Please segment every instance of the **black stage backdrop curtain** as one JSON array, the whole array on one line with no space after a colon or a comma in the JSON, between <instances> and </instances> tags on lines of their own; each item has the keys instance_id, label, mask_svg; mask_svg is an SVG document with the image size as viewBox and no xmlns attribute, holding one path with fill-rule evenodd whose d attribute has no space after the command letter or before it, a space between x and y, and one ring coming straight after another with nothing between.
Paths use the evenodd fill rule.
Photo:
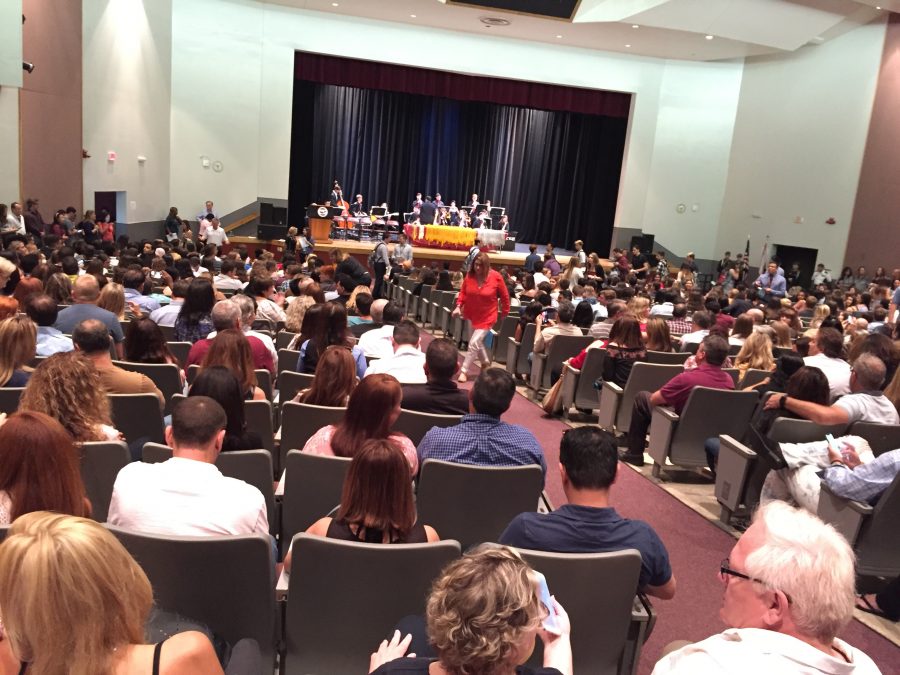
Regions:
<instances>
[{"instance_id":1,"label":"black stage backdrop curtain","mask_svg":"<svg viewBox=\"0 0 900 675\"><path fill-rule=\"evenodd\" d=\"M360 192L367 206L387 201L393 212L409 211L416 192L433 195L439 191L445 203L465 204L472 192L496 206L504 206L520 242L550 242L569 249L575 239L584 239L586 250L607 251L611 240L627 123L625 118L535 109L376 90L327 85L296 80L294 94L290 190L291 223L301 222L305 204L327 200L332 180L340 180L347 202Z\"/></svg>"}]
</instances>

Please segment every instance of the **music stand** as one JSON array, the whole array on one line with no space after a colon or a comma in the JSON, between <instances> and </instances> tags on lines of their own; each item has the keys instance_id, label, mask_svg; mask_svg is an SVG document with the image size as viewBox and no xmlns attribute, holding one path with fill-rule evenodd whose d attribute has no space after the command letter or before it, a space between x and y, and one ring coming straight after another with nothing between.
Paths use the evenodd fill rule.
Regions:
<instances>
[{"instance_id":1,"label":"music stand","mask_svg":"<svg viewBox=\"0 0 900 675\"><path fill-rule=\"evenodd\" d=\"M493 220L494 218L498 219L505 214L505 207L498 207L492 206L490 209L490 216Z\"/></svg>"},{"instance_id":2,"label":"music stand","mask_svg":"<svg viewBox=\"0 0 900 675\"><path fill-rule=\"evenodd\" d=\"M384 218L387 213L386 207L380 206L370 206L369 212L373 217L380 218Z\"/></svg>"}]
</instances>

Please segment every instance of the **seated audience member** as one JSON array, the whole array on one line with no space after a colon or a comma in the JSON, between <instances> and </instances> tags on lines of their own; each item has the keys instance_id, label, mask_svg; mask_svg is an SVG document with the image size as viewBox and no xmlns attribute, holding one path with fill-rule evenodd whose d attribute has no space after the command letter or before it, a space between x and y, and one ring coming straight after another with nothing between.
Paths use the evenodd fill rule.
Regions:
<instances>
[{"instance_id":1,"label":"seated audience member","mask_svg":"<svg viewBox=\"0 0 900 675\"><path fill-rule=\"evenodd\" d=\"M424 370L425 360L425 355L419 348L420 341L418 328L414 322L404 319L394 326L392 337L394 352L391 356L375 360L367 367L366 376L378 373L384 373L392 375L402 384L419 384L428 381Z\"/></svg>"},{"instance_id":2,"label":"seated audience member","mask_svg":"<svg viewBox=\"0 0 900 675\"><path fill-rule=\"evenodd\" d=\"M850 383L851 367L849 363L842 358L843 350L843 339L840 333L832 328L820 328L817 332L815 338L810 344L810 355L804 359L804 365L816 367L823 371L828 379L833 400L840 396L850 393Z\"/></svg>"},{"instance_id":3,"label":"seated audience member","mask_svg":"<svg viewBox=\"0 0 900 675\"><path fill-rule=\"evenodd\" d=\"M210 346L201 363L201 370L213 366L224 366L237 377L245 400L266 400L266 394L257 384L257 379L254 367L252 351L247 337L239 329L227 329L218 334Z\"/></svg>"},{"instance_id":4,"label":"seated audience member","mask_svg":"<svg viewBox=\"0 0 900 675\"><path fill-rule=\"evenodd\" d=\"M652 316L648 319L646 333L647 337L646 342L646 349L649 350L668 353L673 351L670 331L668 324L663 317L657 316Z\"/></svg>"},{"instance_id":5,"label":"seated audience member","mask_svg":"<svg viewBox=\"0 0 900 675\"><path fill-rule=\"evenodd\" d=\"M693 324L687 317L687 305L683 302L676 302L673 307L672 316L666 319L671 335L682 335L690 333L693 329Z\"/></svg>"},{"instance_id":6,"label":"seated audience member","mask_svg":"<svg viewBox=\"0 0 900 675\"><path fill-rule=\"evenodd\" d=\"M142 315L142 312L137 305L126 305L124 287L120 284L111 281L103 286L98 297L97 306L108 311L114 315L120 322L129 320L137 315Z\"/></svg>"},{"instance_id":7,"label":"seated audience member","mask_svg":"<svg viewBox=\"0 0 900 675\"><path fill-rule=\"evenodd\" d=\"M99 372L89 358L80 351L58 353L45 359L35 369L21 397L18 410L43 413L51 417L61 424L76 442L120 440L121 434L111 425L110 404Z\"/></svg>"},{"instance_id":8,"label":"seated audience member","mask_svg":"<svg viewBox=\"0 0 900 675\"><path fill-rule=\"evenodd\" d=\"M161 307L150 314L150 318L159 326L174 327L175 322L179 315L187 294L190 283L188 280L181 279L175 281L172 287L172 293L170 303Z\"/></svg>"},{"instance_id":9,"label":"seated audience member","mask_svg":"<svg viewBox=\"0 0 900 675\"><path fill-rule=\"evenodd\" d=\"M367 292L358 292L355 298L356 315L348 316L348 325L351 327L364 324L370 324L374 321L371 315L371 308L374 301L371 295Z\"/></svg>"},{"instance_id":10,"label":"seated audience member","mask_svg":"<svg viewBox=\"0 0 900 675\"><path fill-rule=\"evenodd\" d=\"M791 444L790 453L785 452L787 468L770 471L766 478L761 495L761 501L782 500L804 508L812 513L817 513L821 486L824 482L836 496L866 503L874 503L891 484L900 470L900 449L896 449L874 457L863 439L852 435L835 439L834 445L822 440L809 443Z\"/></svg>"},{"instance_id":11,"label":"seated audience member","mask_svg":"<svg viewBox=\"0 0 900 675\"><path fill-rule=\"evenodd\" d=\"M12 414L0 428L0 525L8 525L22 514L44 510L86 517L90 516L91 506L86 496L79 467L79 457L72 438L59 422L42 413L24 411Z\"/></svg>"},{"instance_id":12,"label":"seated audience member","mask_svg":"<svg viewBox=\"0 0 900 675\"><path fill-rule=\"evenodd\" d=\"M704 338L709 335L710 329L714 323L711 314L704 310L693 313L691 320L691 331L682 335L680 342L680 352L688 351L688 345L701 343Z\"/></svg>"},{"instance_id":13,"label":"seated audience member","mask_svg":"<svg viewBox=\"0 0 900 675\"><path fill-rule=\"evenodd\" d=\"M67 337L54 326L58 316L58 305L49 295L39 293L30 296L26 304L26 314L37 326L36 340L37 338L36 356L49 356L56 353L70 351L74 349L71 338Z\"/></svg>"},{"instance_id":14,"label":"seated audience member","mask_svg":"<svg viewBox=\"0 0 900 675\"><path fill-rule=\"evenodd\" d=\"M370 301L368 315L362 315L358 317L348 317L349 326L351 334L358 339L371 330L381 328L383 324L383 311L388 302L386 299L379 299ZM367 300L364 296L360 304L360 296L369 295L365 293L361 293L357 298L357 307L360 312L365 310ZM357 323L351 322L354 318L363 320Z\"/></svg>"},{"instance_id":15,"label":"seated audience member","mask_svg":"<svg viewBox=\"0 0 900 675\"><path fill-rule=\"evenodd\" d=\"M774 370L775 363L772 351L772 343L769 337L761 332L753 332L744 342L734 361L735 366L739 371L739 381L743 381L748 369L754 369L768 371Z\"/></svg>"},{"instance_id":16,"label":"seated audience member","mask_svg":"<svg viewBox=\"0 0 900 675\"><path fill-rule=\"evenodd\" d=\"M510 424L501 420L501 415L509 409L515 392L515 382L510 374L498 368L488 368L481 371L470 392L470 412L464 416L458 425L444 428L435 427L428 431L417 448L420 463L430 458L464 464L487 466L498 466L539 465L546 475L546 463L543 450L531 431L522 426Z\"/></svg>"},{"instance_id":17,"label":"seated audience member","mask_svg":"<svg viewBox=\"0 0 900 675\"><path fill-rule=\"evenodd\" d=\"M539 301L530 301L527 305L523 306L518 318L514 335L515 342L521 342L525 331L525 327L529 324L535 324L537 317L544 311L544 307Z\"/></svg>"},{"instance_id":18,"label":"seated audience member","mask_svg":"<svg viewBox=\"0 0 900 675\"><path fill-rule=\"evenodd\" d=\"M231 260L223 260L219 274L214 277L213 283L216 290L229 290L234 291L241 290L244 285L237 275L237 270L241 263Z\"/></svg>"},{"instance_id":19,"label":"seated audience member","mask_svg":"<svg viewBox=\"0 0 900 675\"><path fill-rule=\"evenodd\" d=\"M390 641L384 640L370 659L369 672L375 675L409 674L416 675L443 675L449 673L543 675L573 675L569 619L561 605L554 600L552 609L544 607L538 594L536 580L532 570L513 549L484 544L448 564L432 587L426 604L425 621L429 647L422 636L417 641L426 649L432 647L438 658L404 656L412 640L412 634L402 638L398 630ZM543 645L543 668L535 670L523 665L533 651L535 635L539 635ZM558 635L549 632L540 625L549 610L555 614L559 628Z\"/></svg>"},{"instance_id":20,"label":"seated audience member","mask_svg":"<svg viewBox=\"0 0 900 675\"><path fill-rule=\"evenodd\" d=\"M237 377L225 366L211 366L202 369L195 379L189 390L189 396L204 396L213 399L226 411L227 422L226 431L221 450L223 452L259 449L265 448L260 434L248 430L244 409L245 394Z\"/></svg>"},{"instance_id":21,"label":"seated audience member","mask_svg":"<svg viewBox=\"0 0 900 675\"><path fill-rule=\"evenodd\" d=\"M28 365L35 356L37 333L35 324L28 318L24 316L15 316L0 321L0 387L25 387L31 375L31 369Z\"/></svg>"},{"instance_id":22,"label":"seated audience member","mask_svg":"<svg viewBox=\"0 0 900 675\"><path fill-rule=\"evenodd\" d=\"M100 524L84 518L41 511L21 516L13 525L0 551L0 600L3 604L4 641L0 643L1 663L12 669L3 672L40 673L133 673L219 675L223 673L213 646L203 633L191 631L176 634L155 645L144 644L145 625L153 605L152 588L144 572L113 534Z\"/></svg>"},{"instance_id":23,"label":"seated audience member","mask_svg":"<svg viewBox=\"0 0 900 675\"><path fill-rule=\"evenodd\" d=\"M693 389L698 386L729 390L734 390L734 382L730 375L722 370L722 365L727 357L728 345L725 339L716 335L711 335L704 338L699 347L695 356L698 367L677 375L661 388L654 392L641 391L636 393L628 435L628 451L621 456L622 460L637 466L643 466L646 437L650 424L653 407L659 405L671 406L677 414L681 414Z\"/></svg>"},{"instance_id":24,"label":"seated audience member","mask_svg":"<svg viewBox=\"0 0 900 675\"><path fill-rule=\"evenodd\" d=\"M565 553L610 552L634 548L641 553L642 562L638 590L666 600L674 597L676 585L665 546L654 530L646 522L622 518L610 504L610 490L616 479L618 460L618 453L614 436L598 428L586 426L569 430L563 434L560 445L560 461L559 470L567 503L550 514L524 513L517 516L500 536L499 543L519 548Z\"/></svg>"},{"instance_id":25,"label":"seated audience member","mask_svg":"<svg viewBox=\"0 0 900 675\"><path fill-rule=\"evenodd\" d=\"M126 331L125 354L124 360L129 362L151 364L174 364L181 369L181 365L171 352L159 326L148 317L134 319L130 322Z\"/></svg>"},{"instance_id":26,"label":"seated audience member","mask_svg":"<svg viewBox=\"0 0 900 675\"><path fill-rule=\"evenodd\" d=\"M286 316L283 307L283 297L277 290L271 277L253 276L247 284L246 293L255 299L257 318L269 321L272 326L286 321Z\"/></svg>"},{"instance_id":27,"label":"seated audience member","mask_svg":"<svg viewBox=\"0 0 900 675\"><path fill-rule=\"evenodd\" d=\"M292 279L289 283L289 287L295 294L294 298L289 298L286 313L285 330L295 333L299 333L306 313L310 307L318 303L325 303L324 296L318 284L307 278L302 282L298 279Z\"/></svg>"},{"instance_id":28,"label":"seated audience member","mask_svg":"<svg viewBox=\"0 0 900 675\"><path fill-rule=\"evenodd\" d=\"M418 459L415 446L409 438L402 433L390 431L399 416L402 390L396 379L390 375L376 374L363 379L350 396L344 418L338 425L328 425L318 430L306 443L302 451L313 454L343 457L354 457L364 442L370 439L387 439L401 450L409 463L411 475L415 475L418 468Z\"/></svg>"},{"instance_id":29,"label":"seated audience member","mask_svg":"<svg viewBox=\"0 0 900 675\"><path fill-rule=\"evenodd\" d=\"M628 380L634 363L646 360L646 349L642 340L640 326L637 319L627 313L617 318L609 334L609 340L607 344L607 355L603 363L603 379L624 387Z\"/></svg>"},{"instance_id":30,"label":"seated audience member","mask_svg":"<svg viewBox=\"0 0 900 675\"><path fill-rule=\"evenodd\" d=\"M45 292L49 295L59 304L69 304L75 301L74 295L73 284L70 278L64 274L59 272L49 276L46 280L45 285ZM99 281L97 292L99 293Z\"/></svg>"},{"instance_id":31,"label":"seated audience member","mask_svg":"<svg viewBox=\"0 0 900 675\"><path fill-rule=\"evenodd\" d=\"M346 347L350 349L356 363L358 377L364 378L367 367L364 351L361 346L351 344L347 323L346 311L343 305L330 301L322 306L321 314L313 324L308 332L303 332L302 336L306 338L300 345L300 354L297 365L297 371L304 373L314 373L321 355L327 347L334 345Z\"/></svg>"},{"instance_id":32,"label":"seated audience member","mask_svg":"<svg viewBox=\"0 0 900 675\"><path fill-rule=\"evenodd\" d=\"M594 309L591 303L585 300L581 300L575 307L572 324L581 329L588 329L593 325L595 317L594 314Z\"/></svg>"},{"instance_id":33,"label":"seated audience member","mask_svg":"<svg viewBox=\"0 0 900 675\"><path fill-rule=\"evenodd\" d=\"M253 337L263 344L270 354L272 359L272 364L277 363L278 357L273 338L263 332L251 329L257 318L256 311L256 304L253 298L248 295L242 294L236 294L229 300L233 303L241 310L239 328L248 338ZM215 337L215 330L206 337ZM262 367L269 369L265 366L257 366ZM274 373L274 369L269 371ZM256 362L256 356L253 361Z\"/></svg>"},{"instance_id":34,"label":"seated audience member","mask_svg":"<svg viewBox=\"0 0 900 675\"><path fill-rule=\"evenodd\" d=\"M597 340L607 340L611 329L616 320L627 310L627 304L623 301L619 300L615 300L607 305L607 317L603 320L592 325L589 331L589 335Z\"/></svg>"},{"instance_id":35,"label":"seated audience member","mask_svg":"<svg viewBox=\"0 0 900 675\"><path fill-rule=\"evenodd\" d=\"M753 387L746 387L749 389L754 389L759 392L761 397L770 392L785 392L790 377L801 368L804 367L803 357L795 353L791 352L781 354L776 361L776 364L772 374Z\"/></svg>"},{"instance_id":36,"label":"seated audience member","mask_svg":"<svg viewBox=\"0 0 900 675\"><path fill-rule=\"evenodd\" d=\"M348 275L344 273L338 273L335 275L336 281L336 289L339 296L334 300L346 307L356 286L354 280Z\"/></svg>"},{"instance_id":37,"label":"seated audience member","mask_svg":"<svg viewBox=\"0 0 900 675\"><path fill-rule=\"evenodd\" d=\"M210 350L220 331L231 330L240 330L242 325L240 305L233 298L216 303L212 310L211 317L214 330L209 333L207 337L199 340L193 344L184 367L186 369L192 365L200 365ZM256 335L245 335L249 346L254 369L264 369L274 374L275 366L271 353Z\"/></svg>"},{"instance_id":38,"label":"seated audience member","mask_svg":"<svg viewBox=\"0 0 900 675\"><path fill-rule=\"evenodd\" d=\"M458 349L451 340L444 338L437 338L430 343L425 354L424 371L426 378L426 384L404 384L401 407L404 409L433 414L466 414L469 410L469 397L467 392L460 389L453 379L459 370Z\"/></svg>"},{"instance_id":39,"label":"seated audience member","mask_svg":"<svg viewBox=\"0 0 900 675\"><path fill-rule=\"evenodd\" d=\"M142 294L146 283L146 278L142 269L130 269L125 272L123 279L124 292L126 303L133 303L139 307L143 313L149 314L160 308L160 303L152 297Z\"/></svg>"},{"instance_id":40,"label":"seated audience member","mask_svg":"<svg viewBox=\"0 0 900 675\"><path fill-rule=\"evenodd\" d=\"M746 340L753 332L753 328L754 324L752 318L746 314L742 314L736 318L729 337L729 345L743 345Z\"/></svg>"},{"instance_id":41,"label":"seated audience member","mask_svg":"<svg viewBox=\"0 0 900 675\"><path fill-rule=\"evenodd\" d=\"M93 275L83 275L78 277L74 285L72 295L72 305L64 308L59 312L55 327L65 334L72 334L78 324L87 319L97 319L105 325L115 342L119 358L123 355L124 334L118 317L114 314L97 306L100 290L97 280Z\"/></svg>"},{"instance_id":42,"label":"seated audience member","mask_svg":"<svg viewBox=\"0 0 900 675\"><path fill-rule=\"evenodd\" d=\"M409 478L408 463L400 450L388 439L370 439L363 443L358 453L353 457L344 482L340 506L336 517L323 517L307 529L308 533L335 539L381 544L420 543L438 541L439 537L432 527L416 522L415 500Z\"/></svg>"},{"instance_id":43,"label":"seated audience member","mask_svg":"<svg viewBox=\"0 0 900 675\"><path fill-rule=\"evenodd\" d=\"M351 352L344 347L332 345L326 349L320 358L316 370L316 374L310 387L299 392L292 401L313 405L332 407L347 407L350 396L358 383L356 371L356 364Z\"/></svg>"},{"instance_id":44,"label":"seated audience member","mask_svg":"<svg viewBox=\"0 0 900 675\"><path fill-rule=\"evenodd\" d=\"M240 480L223 476L215 464L224 440L228 421L222 406L206 396L191 396L174 406L171 425L165 431L166 443L173 448L173 457L161 463L134 462L121 470L115 482L108 517L110 524L140 532L154 534L196 536L255 534L269 534L269 527L265 501L258 489Z\"/></svg>"},{"instance_id":45,"label":"seated audience member","mask_svg":"<svg viewBox=\"0 0 900 675\"><path fill-rule=\"evenodd\" d=\"M773 502L758 509L749 528L741 537L720 569L720 579L725 584L724 599L720 615L729 628L721 633L669 653L656 664L652 675L712 673L854 673L858 675L873 675L880 672L868 656L836 637L852 620L855 588L854 554L844 538L813 515L780 502Z\"/></svg>"},{"instance_id":46,"label":"seated audience member","mask_svg":"<svg viewBox=\"0 0 900 675\"><path fill-rule=\"evenodd\" d=\"M105 325L97 319L88 319L78 324L73 332L73 340L76 350L88 357L98 371L103 388L108 394L129 394L152 393L158 397L161 409L165 404L164 396L149 377L141 373L125 370L114 365L110 353L110 337Z\"/></svg>"},{"instance_id":47,"label":"seated audience member","mask_svg":"<svg viewBox=\"0 0 900 675\"><path fill-rule=\"evenodd\" d=\"M9 296L0 296L0 321L16 316L20 307L20 303L16 298Z\"/></svg>"},{"instance_id":48,"label":"seated audience member","mask_svg":"<svg viewBox=\"0 0 900 675\"><path fill-rule=\"evenodd\" d=\"M893 579L877 593L861 595L855 607L864 612L869 613L894 622L900 621L900 576Z\"/></svg>"},{"instance_id":49,"label":"seated audience member","mask_svg":"<svg viewBox=\"0 0 900 675\"><path fill-rule=\"evenodd\" d=\"M536 317L536 331L533 352L537 354L548 352L554 337L558 335L583 336L582 330L572 323L574 316L574 307L571 302L561 301L557 309L557 321L549 320L545 322L543 313Z\"/></svg>"},{"instance_id":50,"label":"seated audience member","mask_svg":"<svg viewBox=\"0 0 900 675\"><path fill-rule=\"evenodd\" d=\"M363 351L365 358L382 358L389 357L393 352L392 338L393 334L393 327L399 323L404 317L403 310L394 301L389 301L382 308L382 314L381 327L369 330L359 337L358 347ZM373 315L377 317L376 310L373 306Z\"/></svg>"},{"instance_id":51,"label":"seated audience member","mask_svg":"<svg viewBox=\"0 0 900 675\"><path fill-rule=\"evenodd\" d=\"M840 398L829 406L792 398L785 394L774 393L766 402L765 409L781 408L789 411L801 417L823 425L851 424L858 421L872 422L880 424L900 424L900 417L896 408L880 389L883 384L886 368L881 360L870 354L862 354L857 358L850 376L850 393Z\"/></svg>"},{"instance_id":52,"label":"seated audience member","mask_svg":"<svg viewBox=\"0 0 900 675\"><path fill-rule=\"evenodd\" d=\"M194 343L205 338L214 329L211 314L213 307L216 303L214 290L212 285L206 278L196 277L190 283L182 306L174 325L174 337L176 341L184 341Z\"/></svg>"}]
</instances>

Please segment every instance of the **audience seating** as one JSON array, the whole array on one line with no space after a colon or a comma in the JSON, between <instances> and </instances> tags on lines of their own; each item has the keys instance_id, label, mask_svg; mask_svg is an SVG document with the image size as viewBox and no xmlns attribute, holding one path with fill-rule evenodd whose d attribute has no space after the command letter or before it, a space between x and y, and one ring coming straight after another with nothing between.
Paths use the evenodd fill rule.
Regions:
<instances>
[{"instance_id":1,"label":"audience seating","mask_svg":"<svg viewBox=\"0 0 900 675\"><path fill-rule=\"evenodd\" d=\"M181 367L184 368L188 358L190 350L192 347L192 343L188 342L172 341L168 341L167 345L171 353L178 361Z\"/></svg>"},{"instance_id":2,"label":"audience seating","mask_svg":"<svg viewBox=\"0 0 900 675\"><path fill-rule=\"evenodd\" d=\"M262 535L203 537L167 536L143 534L108 526L146 573L151 583L156 607L206 624L214 632L232 645L244 638L254 638L259 645L267 672L274 669L276 632L274 560L270 537Z\"/></svg>"},{"instance_id":3,"label":"audience seating","mask_svg":"<svg viewBox=\"0 0 900 675\"><path fill-rule=\"evenodd\" d=\"M4 413L10 415L16 412L18 408L21 396L25 387L2 387L0 390L0 413Z\"/></svg>"},{"instance_id":4,"label":"audience seating","mask_svg":"<svg viewBox=\"0 0 900 675\"><path fill-rule=\"evenodd\" d=\"M628 432L635 395L641 391L656 391L674 377L684 371L683 365L669 365L638 362L634 364L624 389L609 381L604 381L600 394L598 425L609 431L617 430L621 432Z\"/></svg>"},{"instance_id":5,"label":"audience seating","mask_svg":"<svg viewBox=\"0 0 900 675\"><path fill-rule=\"evenodd\" d=\"M519 320L518 316L508 315L502 319L495 341L497 348L493 359L502 365L506 364L509 339L514 337L516 328Z\"/></svg>"},{"instance_id":6,"label":"audience seating","mask_svg":"<svg viewBox=\"0 0 900 675\"><path fill-rule=\"evenodd\" d=\"M520 550L523 558L536 570L544 574L551 592L566 610L573 626L582 626L583 630L572 630L573 672L596 675L632 673L637 664L649 618L640 600L635 601L641 567L641 556L637 550L627 549L618 552L578 554ZM543 655L542 642L538 640L529 664L535 668L541 668Z\"/></svg>"},{"instance_id":7,"label":"audience seating","mask_svg":"<svg viewBox=\"0 0 900 675\"><path fill-rule=\"evenodd\" d=\"M284 467L287 454L291 450L302 450L308 440L322 427L338 423L343 420L347 408L336 408L292 402L285 402L281 407L280 467Z\"/></svg>"},{"instance_id":8,"label":"audience seating","mask_svg":"<svg viewBox=\"0 0 900 675\"><path fill-rule=\"evenodd\" d=\"M272 373L265 369L257 369L255 370L257 385L264 393L267 400L271 402L273 399L273 388L272 379L273 381Z\"/></svg>"},{"instance_id":9,"label":"audience seating","mask_svg":"<svg viewBox=\"0 0 900 675\"><path fill-rule=\"evenodd\" d=\"M446 334L450 316L454 308L458 292L454 290L452 291L439 291L437 297L433 296L431 321L432 325L432 330L435 334L439 327L443 334Z\"/></svg>"},{"instance_id":10,"label":"audience seating","mask_svg":"<svg viewBox=\"0 0 900 675\"><path fill-rule=\"evenodd\" d=\"M141 461L145 463L160 463L170 459L173 455L172 447L160 443L148 442L143 445Z\"/></svg>"},{"instance_id":11,"label":"audience seating","mask_svg":"<svg viewBox=\"0 0 900 675\"><path fill-rule=\"evenodd\" d=\"M170 326L158 325L166 341L174 341L175 337L174 332L174 326Z\"/></svg>"},{"instance_id":12,"label":"audience seating","mask_svg":"<svg viewBox=\"0 0 900 675\"><path fill-rule=\"evenodd\" d=\"M576 409L592 411L599 407L598 392L594 385L595 381L602 377L603 371L603 365L607 352L605 348L589 349L581 369L576 369L568 364L564 365L564 382L561 390L563 414L567 417L573 405Z\"/></svg>"},{"instance_id":13,"label":"audience seating","mask_svg":"<svg viewBox=\"0 0 900 675\"><path fill-rule=\"evenodd\" d=\"M683 365L690 356L690 352L665 352L648 350L647 355L646 362L652 364L677 365Z\"/></svg>"},{"instance_id":14,"label":"audience seating","mask_svg":"<svg viewBox=\"0 0 900 675\"><path fill-rule=\"evenodd\" d=\"M900 539L897 535L897 523L900 518L900 474L898 474L874 506L836 496L826 484L822 483L817 515L824 521L833 525L852 545L857 557L856 572L858 577L879 577L892 578L900 575Z\"/></svg>"},{"instance_id":15,"label":"audience seating","mask_svg":"<svg viewBox=\"0 0 900 675\"><path fill-rule=\"evenodd\" d=\"M758 394L754 391L732 391L696 386L691 392L681 416L668 406L657 406L653 408L649 436L649 453L654 461L652 471L653 477L660 478L662 469L666 464L667 459L676 466L695 467L705 467L707 462L703 444L707 438L723 435L738 435L747 428L758 401Z\"/></svg>"},{"instance_id":16,"label":"audience seating","mask_svg":"<svg viewBox=\"0 0 900 675\"><path fill-rule=\"evenodd\" d=\"M900 425L894 425L880 424L869 422L856 422L850 427L849 434L860 436L868 442L873 452L877 456L888 451L900 448Z\"/></svg>"},{"instance_id":17,"label":"audience seating","mask_svg":"<svg viewBox=\"0 0 900 675\"><path fill-rule=\"evenodd\" d=\"M107 441L105 442L86 442L81 445L81 451L80 472L87 496L91 503L92 510L91 517L98 522L106 522L115 481L119 471L132 461L131 455L128 447L123 441Z\"/></svg>"},{"instance_id":18,"label":"audience seating","mask_svg":"<svg viewBox=\"0 0 900 675\"><path fill-rule=\"evenodd\" d=\"M536 465L497 467L467 465L427 459L420 468L417 503L420 522L435 528L441 538L450 538L459 541L464 550L474 545L497 540L510 521L519 513L536 511L542 493L543 477L540 467Z\"/></svg>"},{"instance_id":19,"label":"audience seating","mask_svg":"<svg viewBox=\"0 0 900 675\"><path fill-rule=\"evenodd\" d=\"M301 373L290 371L281 371L278 377L279 400L282 405L293 400L297 393L311 386L314 378L314 374Z\"/></svg>"},{"instance_id":20,"label":"audience seating","mask_svg":"<svg viewBox=\"0 0 900 675\"><path fill-rule=\"evenodd\" d=\"M281 544L284 548L295 534L304 531L318 519L329 514L340 502L344 481L351 459L346 458L315 455L293 450L288 453L285 463L285 480L281 519Z\"/></svg>"},{"instance_id":21,"label":"audience seating","mask_svg":"<svg viewBox=\"0 0 900 675\"><path fill-rule=\"evenodd\" d=\"M720 520L728 525L734 515L747 515L755 509L759 502L761 488L772 464L767 458L760 458L757 452L735 438L746 438L755 440L754 446L761 452L767 452L766 445L784 442L793 443L803 443L821 440L829 433L838 436L845 434L846 425L820 425L808 420L781 417L774 421L765 439L758 438L752 427L748 431L737 436L726 434L720 436L720 451L717 464L715 495L720 505Z\"/></svg>"},{"instance_id":22,"label":"audience seating","mask_svg":"<svg viewBox=\"0 0 900 675\"><path fill-rule=\"evenodd\" d=\"M428 431L433 427L447 427L456 425L462 420L462 415L454 415L432 414L402 409L400 414L393 427L393 431L405 434L417 446Z\"/></svg>"},{"instance_id":23,"label":"audience seating","mask_svg":"<svg viewBox=\"0 0 900 675\"><path fill-rule=\"evenodd\" d=\"M521 341L517 342L514 337L510 337L507 344L506 369L513 377L530 373L531 366L528 360L528 355L532 352L536 329L535 323L529 323L525 327L521 337Z\"/></svg>"},{"instance_id":24,"label":"audience seating","mask_svg":"<svg viewBox=\"0 0 900 675\"><path fill-rule=\"evenodd\" d=\"M282 330L277 333L275 337L274 344L276 351L283 349L287 349L297 334L286 330Z\"/></svg>"},{"instance_id":25,"label":"audience seating","mask_svg":"<svg viewBox=\"0 0 900 675\"><path fill-rule=\"evenodd\" d=\"M116 428L125 436L125 440L130 444L140 441L164 443L164 426L158 398L155 394L147 393L143 394L109 394L113 423Z\"/></svg>"},{"instance_id":26,"label":"audience seating","mask_svg":"<svg viewBox=\"0 0 900 675\"><path fill-rule=\"evenodd\" d=\"M273 404L267 400L248 400L244 402L244 413L248 431L255 432L261 437L262 443L262 447L273 455L275 451L273 417Z\"/></svg>"},{"instance_id":27,"label":"audience seating","mask_svg":"<svg viewBox=\"0 0 900 675\"><path fill-rule=\"evenodd\" d=\"M272 454L267 450L263 449L225 452L221 453L217 459L216 464L223 475L240 480L257 488L263 496L265 501L270 532L274 537L279 531L279 516L274 497L273 470Z\"/></svg>"},{"instance_id":28,"label":"audience seating","mask_svg":"<svg viewBox=\"0 0 900 675\"><path fill-rule=\"evenodd\" d=\"M700 344L699 342L690 342L682 346L684 347L680 350L689 355L696 355L699 348Z\"/></svg>"},{"instance_id":29,"label":"audience seating","mask_svg":"<svg viewBox=\"0 0 900 675\"><path fill-rule=\"evenodd\" d=\"M292 371L296 372L297 365L300 357L300 350L279 349L277 353L278 356L276 370L278 376L280 377L281 373L288 371Z\"/></svg>"},{"instance_id":30,"label":"audience seating","mask_svg":"<svg viewBox=\"0 0 900 675\"><path fill-rule=\"evenodd\" d=\"M752 386L759 384L772 375L771 371L755 369L748 369L745 374L743 379L739 385L741 389L746 389Z\"/></svg>"},{"instance_id":31,"label":"audience seating","mask_svg":"<svg viewBox=\"0 0 900 675\"><path fill-rule=\"evenodd\" d=\"M305 675L309 673L364 673L369 656L382 640L390 636L393 626L404 616L424 614L425 600L434 580L445 566L460 556L460 546L455 540L423 544L382 545L340 541L299 533L293 540L292 571L285 616L285 675Z\"/></svg>"},{"instance_id":32,"label":"audience seating","mask_svg":"<svg viewBox=\"0 0 900 675\"><path fill-rule=\"evenodd\" d=\"M551 387L551 377L554 370L562 371L562 365L564 361L579 354L582 350L595 341L592 337L585 336L556 335L549 344L546 352L533 354L528 385L536 395Z\"/></svg>"},{"instance_id":33,"label":"audience seating","mask_svg":"<svg viewBox=\"0 0 900 675\"><path fill-rule=\"evenodd\" d=\"M122 361L113 361L114 365L122 369L143 374L153 381L153 382L162 393L166 402L164 412L164 416L172 413L173 395L183 393L184 387L181 380L180 367L174 364L150 364Z\"/></svg>"}]
</instances>

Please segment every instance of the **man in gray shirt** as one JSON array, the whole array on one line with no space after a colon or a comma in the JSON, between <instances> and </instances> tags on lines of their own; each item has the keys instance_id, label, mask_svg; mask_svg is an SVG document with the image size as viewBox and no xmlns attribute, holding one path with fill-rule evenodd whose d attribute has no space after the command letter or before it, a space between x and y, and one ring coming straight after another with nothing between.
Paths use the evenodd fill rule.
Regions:
<instances>
[{"instance_id":1,"label":"man in gray shirt","mask_svg":"<svg viewBox=\"0 0 900 675\"><path fill-rule=\"evenodd\" d=\"M121 325L117 317L111 312L96 306L100 293L99 284L94 276L87 274L77 277L73 287L72 296L74 304L61 310L54 326L63 333L70 335L78 324L87 319L96 319L102 322L107 328L116 344L117 355L121 359L124 354L123 344L124 336Z\"/></svg>"}]
</instances>

